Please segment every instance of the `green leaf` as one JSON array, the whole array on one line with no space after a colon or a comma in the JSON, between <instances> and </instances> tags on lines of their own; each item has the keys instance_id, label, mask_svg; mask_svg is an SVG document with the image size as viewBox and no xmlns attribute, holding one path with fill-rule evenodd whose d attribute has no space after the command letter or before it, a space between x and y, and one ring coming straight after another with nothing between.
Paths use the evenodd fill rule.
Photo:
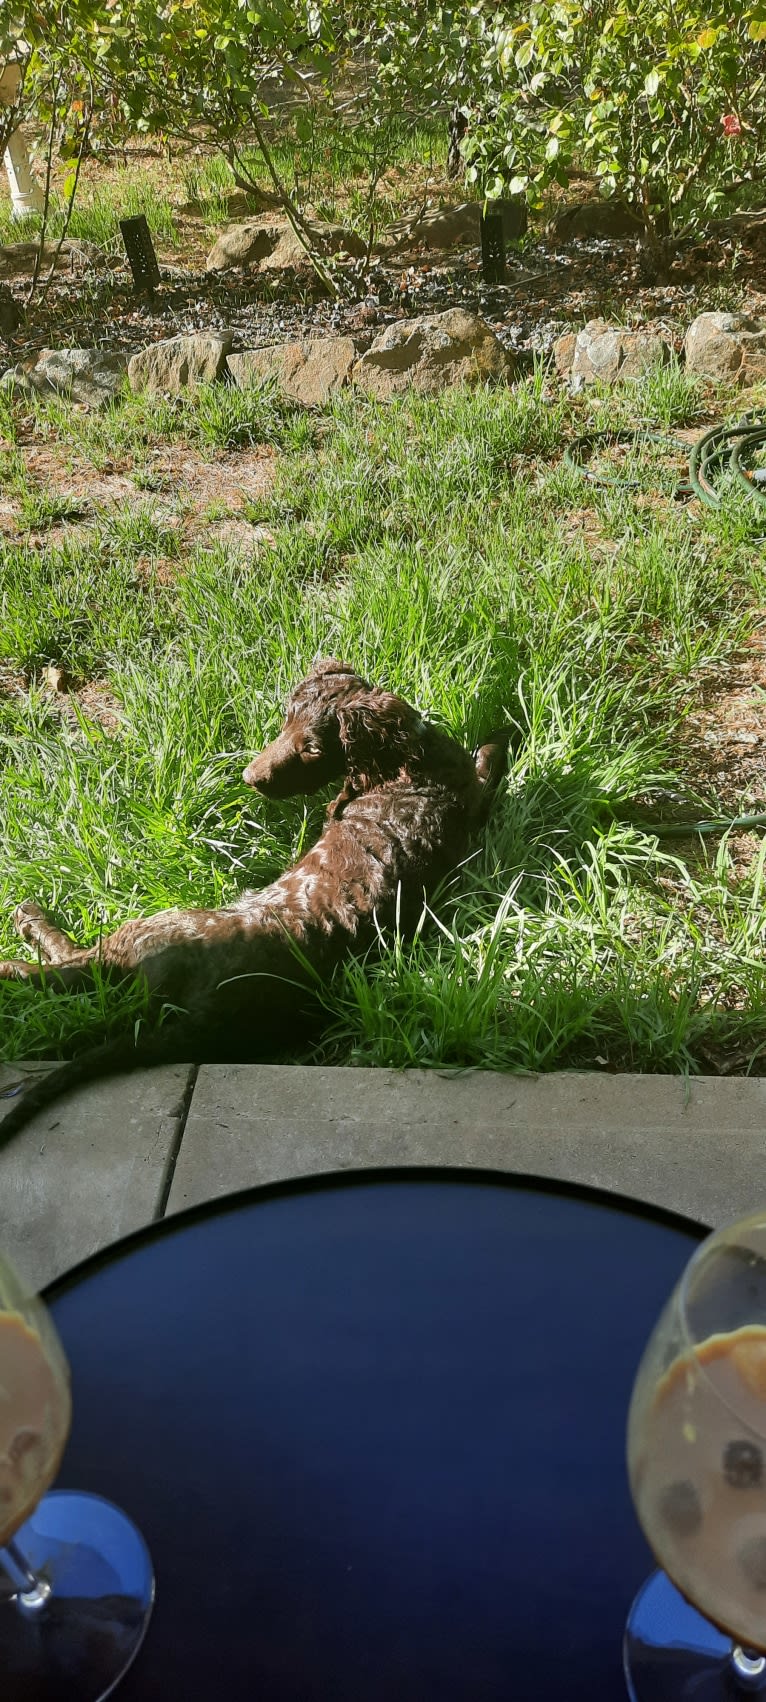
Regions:
<instances>
[{"instance_id":1,"label":"green leaf","mask_svg":"<svg viewBox=\"0 0 766 1702\"><path fill-rule=\"evenodd\" d=\"M660 74L658 70L654 69L646 75L644 82L644 90L648 97L652 98L656 95L660 82Z\"/></svg>"}]
</instances>

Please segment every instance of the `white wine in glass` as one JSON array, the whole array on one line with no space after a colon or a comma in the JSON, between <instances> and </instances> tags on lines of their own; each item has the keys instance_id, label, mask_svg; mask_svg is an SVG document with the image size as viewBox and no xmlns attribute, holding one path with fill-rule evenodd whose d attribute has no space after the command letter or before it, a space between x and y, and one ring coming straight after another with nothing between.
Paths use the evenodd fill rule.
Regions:
<instances>
[{"instance_id":1,"label":"white wine in glass","mask_svg":"<svg viewBox=\"0 0 766 1702\"><path fill-rule=\"evenodd\" d=\"M0 1692L4 1702L97 1702L112 1692L140 1647L154 1602L154 1580L150 1558L141 1535L126 1514L98 1496L64 1491L46 1494L58 1471L71 1423L70 1369L49 1315L39 1298L26 1293L8 1263L0 1258Z\"/></svg>"},{"instance_id":2,"label":"white wine in glass","mask_svg":"<svg viewBox=\"0 0 766 1702\"><path fill-rule=\"evenodd\" d=\"M654 1329L637 1373L628 1420L628 1466L633 1500L642 1528L663 1570L648 1581L633 1604L625 1639L625 1671L632 1702L730 1702L738 1696L766 1695L766 1209L711 1236L698 1248Z\"/></svg>"}]
</instances>

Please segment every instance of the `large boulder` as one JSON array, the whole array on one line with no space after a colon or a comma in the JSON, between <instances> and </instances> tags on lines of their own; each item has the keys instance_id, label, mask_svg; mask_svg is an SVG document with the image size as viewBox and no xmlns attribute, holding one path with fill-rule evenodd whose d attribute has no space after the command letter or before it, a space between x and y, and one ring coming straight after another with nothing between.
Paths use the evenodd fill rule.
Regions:
<instances>
[{"instance_id":1,"label":"large boulder","mask_svg":"<svg viewBox=\"0 0 766 1702\"><path fill-rule=\"evenodd\" d=\"M79 405L94 410L104 407L117 395L123 385L128 362L126 354L95 348L76 348L57 350L45 348L4 375L3 384L17 395L28 395L34 392L43 396L60 395Z\"/></svg>"},{"instance_id":2,"label":"large boulder","mask_svg":"<svg viewBox=\"0 0 766 1702\"><path fill-rule=\"evenodd\" d=\"M553 351L555 364L561 377L571 380L575 387L599 381L608 384L619 380L639 378L649 367L669 361L670 344L656 333L641 330L633 331L611 327L603 319L591 320L579 333L568 333L557 340Z\"/></svg>"},{"instance_id":3,"label":"large boulder","mask_svg":"<svg viewBox=\"0 0 766 1702\"><path fill-rule=\"evenodd\" d=\"M233 333L181 335L153 344L133 355L128 364L128 376L131 389L135 391L145 390L176 394L204 382L212 382L226 374L226 358L233 344Z\"/></svg>"},{"instance_id":4,"label":"large boulder","mask_svg":"<svg viewBox=\"0 0 766 1702\"><path fill-rule=\"evenodd\" d=\"M288 222L260 218L233 225L221 233L207 257L206 270L216 271L235 266L250 265L265 270L284 270L303 271L312 269L310 254ZM366 243L356 232L342 225L312 220L306 222L306 231L315 252L322 257L346 256L359 257L366 253Z\"/></svg>"},{"instance_id":5,"label":"large boulder","mask_svg":"<svg viewBox=\"0 0 766 1702\"><path fill-rule=\"evenodd\" d=\"M469 202L451 207L429 209L418 218L393 225L381 236L380 248L392 253L418 245L431 250L446 250L457 247L475 247L480 243L482 206L481 202ZM501 213L505 240L513 240L524 234L527 227L527 202L521 197L492 202L490 211Z\"/></svg>"},{"instance_id":6,"label":"large boulder","mask_svg":"<svg viewBox=\"0 0 766 1702\"><path fill-rule=\"evenodd\" d=\"M307 226L307 232L314 250L322 257L362 257L366 252L366 243L356 232L341 225L312 221ZM301 271L312 267L309 253L290 225L283 229L276 244L261 262L261 271L280 270L290 270Z\"/></svg>"},{"instance_id":7,"label":"large boulder","mask_svg":"<svg viewBox=\"0 0 766 1702\"><path fill-rule=\"evenodd\" d=\"M435 394L451 386L464 384L474 386L488 381L508 383L516 373L515 359L480 317L461 308L454 308L444 312L391 323L376 339L356 364L353 376L354 382L375 396L386 399L413 389L422 394Z\"/></svg>"},{"instance_id":8,"label":"large boulder","mask_svg":"<svg viewBox=\"0 0 766 1702\"><path fill-rule=\"evenodd\" d=\"M348 337L318 338L263 347L228 356L228 369L236 384L241 387L266 379L275 379L290 398L306 406L321 405L335 392L349 383L356 355L354 341Z\"/></svg>"},{"instance_id":9,"label":"large boulder","mask_svg":"<svg viewBox=\"0 0 766 1702\"><path fill-rule=\"evenodd\" d=\"M687 370L712 379L732 381L740 385L752 384L766 378L766 321L740 313L706 312L697 316L687 331L684 346Z\"/></svg>"},{"instance_id":10,"label":"large boulder","mask_svg":"<svg viewBox=\"0 0 766 1702\"><path fill-rule=\"evenodd\" d=\"M66 239L59 248L58 243L45 244L40 264L42 275L46 275L54 261L56 272L78 274L106 265L105 256L95 244L78 239ZM39 254L39 242L27 241L0 246L0 281L31 277Z\"/></svg>"},{"instance_id":11,"label":"large boulder","mask_svg":"<svg viewBox=\"0 0 766 1702\"><path fill-rule=\"evenodd\" d=\"M595 238L611 240L624 240L637 237L641 233L642 227L640 220L617 199L591 199L565 207L557 212L552 222L552 228L559 237L566 239L576 238L583 239Z\"/></svg>"},{"instance_id":12,"label":"large boulder","mask_svg":"<svg viewBox=\"0 0 766 1702\"><path fill-rule=\"evenodd\" d=\"M280 229L251 220L233 225L221 232L207 257L206 271L221 271L232 267L256 264L270 254L280 239Z\"/></svg>"}]
</instances>

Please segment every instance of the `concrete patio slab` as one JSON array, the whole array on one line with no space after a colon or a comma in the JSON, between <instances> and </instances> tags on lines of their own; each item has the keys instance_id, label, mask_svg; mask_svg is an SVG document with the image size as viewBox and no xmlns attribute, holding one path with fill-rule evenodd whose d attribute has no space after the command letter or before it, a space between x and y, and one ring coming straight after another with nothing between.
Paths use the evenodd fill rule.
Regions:
<instances>
[{"instance_id":1,"label":"concrete patio slab","mask_svg":"<svg viewBox=\"0 0 766 1702\"><path fill-rule=\"evenodd\" d=\"M623 1193L713 1226L766 1202L766 1081L635 1075L608 1076L571 1072L538 1076L282 1066L209 1066L199 1071L167 1204L170 1212L255 1184L341 1169L380 1165L441 1164L486 1167L579 1182Z\"/></svg>"},{"instance_id":2,"label":"concrete patio slab","mask_svg":"<svg viewBox=\"0 0 766 1702\"><path fill-rule=\"evenodd\" d=\"M40 1288L84 1257L163 1214L170 1170L180 1141L193 1071L191 1066L171 1066L95 1083L42 1111L6 1148L0 1148L0 1252L6 1252L30 1285ZM0 1092L23 1075L54 1065L0 1065ZM0 1099L0 1123L14 1100Z\"/></svg>"},{"instance_id":3,"label":"concrete patio slab","mask_svg":"<svg viewBox=\"0 0 766 1702\"><path fill-rule=\"evenodd\" d=\"M712 1226L766 1203L766 1080L557 1073L537 1077L484 1072L458 1073L279 1066L170 1067L103 1080L57 1102L0 1152L0 1242L32 1283L41 1286L82 1258L157 1217L257 1184L354 1168L437 1164L494 1168L596 1186L674 1210ZM0 1091L26 1066L0 1067ZM0 1120L12 1102L0 1099Z\"/></svg>"}]
</instances>

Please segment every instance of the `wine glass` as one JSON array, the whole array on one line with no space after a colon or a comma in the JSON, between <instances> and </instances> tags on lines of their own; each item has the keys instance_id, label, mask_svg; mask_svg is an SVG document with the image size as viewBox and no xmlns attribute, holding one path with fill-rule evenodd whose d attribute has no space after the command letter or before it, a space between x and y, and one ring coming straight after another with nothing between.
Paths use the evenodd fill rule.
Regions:
<instances>
[{"instance_id":1,"label":"wine glass","mask_svg":"<svg viewBox=\"0 0 766 1702\"><path fill-rule=\"evenodd\" d=\"M731 1702L747 1695L766 1698L766 1208L706 1238L695 1253L651 1334L637 1373L628 1420L628 1467L633 1500L642 1528L662 1568L643 1586L630 1611L624 1646L625 1670L631 1702Z\"/></svg>"},{"instance_id":2,"label":"wine glass","mask_svg":"<svg viewBox=\"0 0 766 1702\"><path fill-rule=\"evenodd\" d=\"M52 1322L40 1299L26 1293L8 1264L0 1258L0 1688L4 1702L98 1702L111 1693L141 1646L153 1605L154 1581L150 1557L139 1531L123 1512L99 1496L65 1491L45 1493L57 1473L70 1428L71 1410L69 1367Z\"/></svg>"}]
</instances>

